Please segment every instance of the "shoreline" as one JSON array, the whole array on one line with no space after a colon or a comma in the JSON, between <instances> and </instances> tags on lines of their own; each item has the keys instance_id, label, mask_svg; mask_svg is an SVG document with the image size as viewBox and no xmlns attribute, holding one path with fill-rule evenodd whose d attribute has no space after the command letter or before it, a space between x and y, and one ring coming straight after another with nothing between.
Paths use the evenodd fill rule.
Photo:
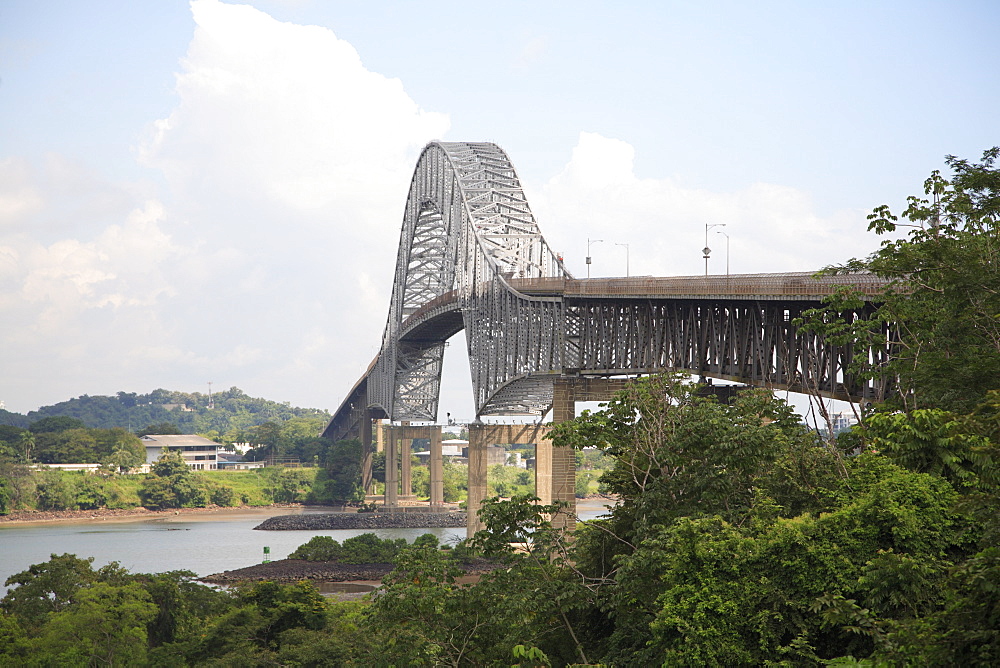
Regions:
<instances>
[{"instance_id":1,"label":"shoreline","mask_svg":"<svg viewBox=\"0 0 1000 668\"><path fill-rule=\"evenodd\" d=\"M355 508L347 510L339 506L314 506L299 504L271 504L264 506L213 506L160 510L155 511L140 507L121 509L72 510L54 511L37 511L23 510L0 516L0 530L8 526L40 526L61 523L113 523L147 521L178 522L228 520L266 518L282 515L294 515L320 513L355 513ZM578 505L609 507L617 501L612 497L598 495L577 500Z\"/></svg>"},{"instance_id":2,"label":"shoreline","mask_svg":"<svg viewBox=\"0 0 1000 668\"><path fill-rule=\"evenodd\" d=\"M59 523L96 523L145 521L150 520L167 522L176 521L211 521L221 519L232 520L244 518L263 518L279 515L295 515L310 512L342 512L339 507L306 506L301 504L272 504L267 506L245 506L227 507L213 506L159 510L150 510L144 507L121 509L71 510L57 511L16 511L7 515L0 516L0 528L7 526L18 526L45 525Z\"/></svg>"}]
</instances>

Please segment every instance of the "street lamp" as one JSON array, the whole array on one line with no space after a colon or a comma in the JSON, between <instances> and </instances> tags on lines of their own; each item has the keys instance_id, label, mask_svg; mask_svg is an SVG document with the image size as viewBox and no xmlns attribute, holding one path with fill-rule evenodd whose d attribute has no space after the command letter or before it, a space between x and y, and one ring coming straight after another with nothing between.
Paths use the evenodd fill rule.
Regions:
<instances>
[{"instance_id":1,"label":"street lamp","mask_svg":"<svg viewBox=\"0 0 1000 668\"><path fill-rule=\"evenodd\" d=\"M622 246L626 249L626 277L629 277L629 243L617 243L616 241L615 245Z\"/></svg>"},{"instance_id":2,"label":"street lamp","mask_svg":"<svg viewBox=\"0 0 1000 668\"><path fill-rule=\"evenodd\" d=\"M726 274L728 278L730 271L730 265L729 261L730 257L730 236L723 231L717 231L717 234L721 234L726 237Z\"/></svg>"},{"instance_id":3,"label":"street lamp","mask_svg":"<svg viewBox=\"0 0 1000 668\"><path fill-rule=\"evenodd\" d=\"M586 258L587 272L587 278L590 279L590 269L591 261L590 248L593 243L599 243L604 241L600 239L592 240L589 237L587 240L587 254Z\"/></svg>"},{"instance_id":4,"label":"street lamp","mask_svg":"<svg viewBox=\"0 0 1000 668\"><path fill-rule=\"evenodd\" d=\"M711 250L708 245L708 231L712 228L719 226L724 226L727 224L709 224L705 223L705 246L702 251L705 262L705 275L708 276L708 263Z\"/></svg>"}]
</instances>

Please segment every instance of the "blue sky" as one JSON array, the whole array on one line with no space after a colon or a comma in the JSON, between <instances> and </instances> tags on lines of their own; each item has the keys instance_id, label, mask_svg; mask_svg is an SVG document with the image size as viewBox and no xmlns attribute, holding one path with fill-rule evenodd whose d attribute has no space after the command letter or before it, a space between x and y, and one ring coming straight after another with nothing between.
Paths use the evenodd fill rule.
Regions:
<instances>
[{"instance_id":1,"label":"blue sky","mask_svg":"<svg viewBox=\"0 0 1000 668\"><path fill-rule=\"evenodd\" d=\"M865 214L883 202L900 209L947 153L973 158L998 142L1000 48L995 37L1000 11L994 2L630 2L513 2L495 6L464 2L174 2L90 2L6 0L0 4L0 398L10 410L24 411L85 393L238 386L254 395L332 410L375 352L384 322L407 183L420 149L430 139L494 141L506 149L519 171L542 230L577 275L585 275L586 238L605 239L593 248L593 276L623 275L627 242L632 274L701 274L705 224L726 223L732 272L811 270L872 251L879 241L866 233ZM451 345L442 411L472 417L461 340ZM712 272L724 272L723 237L715 235Z\"/></svg>"}]
</instances>

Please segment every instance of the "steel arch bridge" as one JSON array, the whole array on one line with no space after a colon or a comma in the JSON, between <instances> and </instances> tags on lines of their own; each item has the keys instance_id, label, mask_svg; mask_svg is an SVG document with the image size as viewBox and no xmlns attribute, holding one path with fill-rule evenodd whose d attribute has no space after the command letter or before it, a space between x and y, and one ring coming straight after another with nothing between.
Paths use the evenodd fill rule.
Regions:
<instances>
[{"instance_id":1,"label":"steel arch bridge","mask_svg":"<svg viewBox=\"0 0 1000 668\"><path fill-rule=\"evenodd\" d=\"M797 332L790 321L842 285L852 285L874 298L884 286L882 280L867 274L817 278L805 273L659 278L575 280L543 238L509 157L492 143L431 142L424 148L412 177L404 213L389 312L380 351L334 415L323 435L336 439L366 434L374 417L402 421L436 421L445 343L456 332L465 329L477 416L545 414L553 404L553 386L559 378L632 376L674 370L845 399L881 398L887 388L849 377L845 370L854 355L864 355L875 365L884 361L890 344L887 329L884 346L863 350L830 344L816 335ZM848 318L872 308L867 304Z\"/></svg>"}]
</instances>

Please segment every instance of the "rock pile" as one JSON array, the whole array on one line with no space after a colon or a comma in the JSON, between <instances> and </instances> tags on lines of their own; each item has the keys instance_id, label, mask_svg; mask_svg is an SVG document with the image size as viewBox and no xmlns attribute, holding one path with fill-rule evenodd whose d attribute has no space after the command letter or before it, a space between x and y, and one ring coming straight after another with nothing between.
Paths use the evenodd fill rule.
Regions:
<instances>
[{"instance_id":1,"label":"rock pile","mask_svg":"<svg viewBox=\"0 0 1000 668\"><path fill-rule=\"evenodd\" d=\"M216 574L201 578L202 581L217 584L229 584L237 582L271 581L278 582L294 582L305 580L333 582L354 581L379 581L393 569L392 564L368 564L352 565L333 562L315 562L300 560L285 559L264 564L260 564Z\"/></svg>"}]
</instances>

